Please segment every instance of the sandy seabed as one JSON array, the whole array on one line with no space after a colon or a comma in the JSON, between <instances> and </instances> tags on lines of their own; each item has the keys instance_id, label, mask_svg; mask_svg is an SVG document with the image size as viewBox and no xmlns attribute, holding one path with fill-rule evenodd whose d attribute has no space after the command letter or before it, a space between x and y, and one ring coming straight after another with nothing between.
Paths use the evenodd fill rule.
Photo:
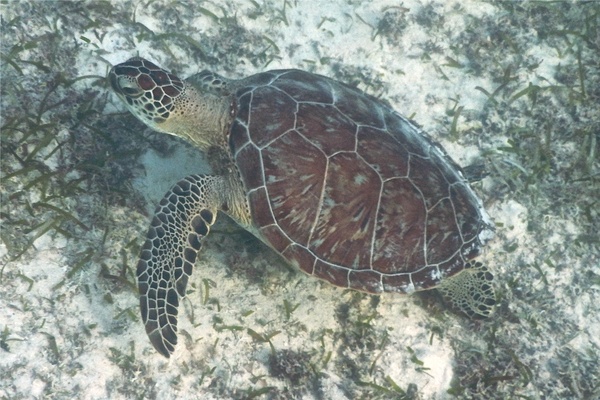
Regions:
<instances>
[{"instance_id":1,"label":"sandy seabed","mask_svg":"<svg viewBox=\"0 0 600 400\"><path fill-rule=\"evenodd\" d=\"M600 138L599 2L393 1L267 1L194 2L160 0L99 2L7 1L1 5L1 132L0 399L243 399L389 399L600 399L600 268L598 154ZM223 217L202 249L180 316L180 343L168 361L151 347L140 321L134 275L137 255L153 208L170 185L190 173L210 172L201 154L177 139L155 134L133 118L111 92L104 78L110 66L136 55L145 57L183 77L208 68L233 79L274 68L301 68L338 79L386 100L398 111L416 121L461 165L484 164L488 175L473 185L496 224L496 236L480 258L494 274L499 307L489 320L470 321L447 310L434 296L373 296L336 288L285 266L275 254Z\"/></svg>"}]
</instances>

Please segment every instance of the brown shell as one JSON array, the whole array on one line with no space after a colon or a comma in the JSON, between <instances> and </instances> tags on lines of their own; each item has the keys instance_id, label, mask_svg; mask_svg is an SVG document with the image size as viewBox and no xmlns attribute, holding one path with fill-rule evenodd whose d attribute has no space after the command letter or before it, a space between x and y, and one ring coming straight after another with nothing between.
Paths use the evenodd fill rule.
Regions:
<instances>
[{"instance_id":1,"label":"brown shell","mask_svg":"<svg viewBox=\"0 0 600 400\"><path fill-rule=\"evenodd\" d=\"M452 160L410 122L374 98L332 79L298 70L282 70L262 73L246 79L247 85L236 92L237 112L231 127L230 146L245 187L255 229L260 237L292 264L304 271L339 286L371 292L407 292L434 287L445 277L453 275L465 268L467 261L477 255L483 242L491 236L491 226L482 205Z\"/></svg>"}]
</instances>

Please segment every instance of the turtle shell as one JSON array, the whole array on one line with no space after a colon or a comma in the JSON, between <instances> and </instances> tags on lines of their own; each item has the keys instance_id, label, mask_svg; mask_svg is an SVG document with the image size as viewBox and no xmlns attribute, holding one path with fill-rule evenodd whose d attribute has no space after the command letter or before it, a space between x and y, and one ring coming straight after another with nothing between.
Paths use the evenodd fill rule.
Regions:
<instances>
[{"instance_id":1,"label":"turtle shell","mask_svg":"<svg viewBox=\"0 0 600 400\"><path fill-rule=\"evenodd\" d=\"M235 94L234 117L230 130L229 145L243 182L253 221L253 232L291 263L303 271L339 286L373 293L388 292L409 292L435 287L442 279L462 271L468 264L468 260L479 254L481 245L493 235L490 220L459 168L442 150L409 121L373 97L332 79L298 70L281 70L262 73L248 78Z\"/></svg>"}]
</instances>

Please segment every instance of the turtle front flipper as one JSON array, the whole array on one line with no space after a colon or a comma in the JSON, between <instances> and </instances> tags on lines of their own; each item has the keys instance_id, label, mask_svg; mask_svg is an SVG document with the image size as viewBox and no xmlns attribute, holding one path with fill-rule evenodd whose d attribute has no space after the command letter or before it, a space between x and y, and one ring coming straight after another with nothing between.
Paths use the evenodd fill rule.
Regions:
<instances>
[{"instance_id":1,"label":"turtle front flipper","mask_svg":"<svg viewBox=\"0 0 600 400\"><path fill-rule=\"evenodd\" d=\"M146 240L141 252L137 270L141 314L149 338L156 350L168 358L173 351L177 341L177 318L179 302L185 294L186 287L201 246L201 240L208 234L210 226L215 222L218 205L218 190L222 178L214 176L191 175L181 180L170 189L159 203L147 234Z\"/></svg>"}]
</instances>

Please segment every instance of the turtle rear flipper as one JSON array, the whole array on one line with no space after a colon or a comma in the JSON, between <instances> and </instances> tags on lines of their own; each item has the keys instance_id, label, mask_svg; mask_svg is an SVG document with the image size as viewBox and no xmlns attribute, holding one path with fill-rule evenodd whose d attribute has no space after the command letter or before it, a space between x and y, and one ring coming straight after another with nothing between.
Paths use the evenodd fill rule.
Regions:
<instances>
[{"instance_id":1,"label":"turtle rear flipper","mask_svg":"<svg viewBox=\"0 0 600 400\"><path fill-rule=\"evenodd\" d=\"M147 333L155 349L168 358L173 351L177 341L177 318L179 302L185 295L186 286L196 260L197 254L201 247L201 241L209 232L209 228L215 221L218 208L217 191L221 178L212 176L191 175L181 180L170 189L159 203L147 234L137 267L141 314Z\"/></svg>"},{"instance_id":2,"label":"turtle rear flipper","mask_svg":"<svg viewBox=\"0 0 600 400\"><path fill-rule=\"evenodd\" d=\"M444 280L437 288L450 306L455 309L464 313L470 318L485 318L490 316L493 312L496 301L495 294L492 283L493 279L493 275L479 262L471 262L463 271L449 279Z\"/></svg>"}]
</instances>

